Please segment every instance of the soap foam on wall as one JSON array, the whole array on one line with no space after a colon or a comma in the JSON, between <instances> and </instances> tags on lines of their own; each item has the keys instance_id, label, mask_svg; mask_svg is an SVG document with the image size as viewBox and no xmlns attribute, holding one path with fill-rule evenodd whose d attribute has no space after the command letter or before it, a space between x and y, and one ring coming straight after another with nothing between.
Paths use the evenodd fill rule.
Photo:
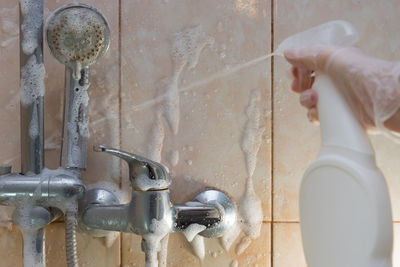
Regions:
<instances>
[{"instance_id":1,"label":"soap foam on wall","mask_svg":"<svg viewBox=\"0 0 400 267\"><path fill-rule=\"evenodd\" d=\"M242 228L246 235L247 235L254 239L259 236L263 217L262 210L261 201L255 192L252 179L256 166L258 152L262 143L262 136L266 129L265 127L261 126L261 109L260 105L261 97L259 91L254 90L251 94L248 106L246 110L247 117L248 119L246 123L242 139L241 148L245 155L247 171L249 176L246 182L246 187L245 192L240 201L239 208L240 214L242 218Z\"/></svg>"},{"instance_id":2,"label":"soap foam on wall","mask_svg":"<svg viewBox=\"0 0 400 267\"><path fill-rule=\"evenodd\" d=\"M225 250L229 250L242 231L245 234L237 244L235 248L235 253L238 255L242 254L250 245L252 241L260 236L261 228L263 219L262 204L254 189L253 181L252 177L256 168L257 160L257 155L262 143L262 137L266 129L261 123L263 117L261 112L262 108L260 104L261 98L260 92L256 90L253 90L250 96L249 103L246 112L247 117L241 142L241 148L244 153L248 177L246 181L246 186L245 191L241 198L240 197L239 206L238 223L221 238L221 243ZM230 263L234 266L238 262L234 260Z\"/></svg>"},{"instance_id":3,"label":"soap foam on wall","mask_svg":"<svg viewBox=\"0 0 400 267\"><path fill-rule=\"evenodd\" d=\"M176 135L179 131L180 113L180 101L179 82L185 68L192 69L196 67L202 50L208 45L212 44L214 40L203 31L201 25L191 28L178 33L174 37L174 41L172 51L172 56L174 67L171 77L164 79L161 83L159 90L165 97L156 112L156 118L154 121L150 136L147 155L152 160L158 162L162 162L162 153L164 146L164 141L166 134L164 123L168 126L172 135ZM195 236L191 243L194 249L195 254L200 258L204 258L205 252L203 237ZM168 239L164 237L158 259L162 265L166 263ZM168 163L175 167L179 162L179 152L175 150L169 152L170 156ZM141 183L146 190L149 183ZM154 262L155 258L150 258L149 261Z\"/></svg>"},{"instance_id":4,"label":"soap foam on wall","mask_svg":"<svg viewBox=\"0 0 400 267\"><path fill-rule=\"evenodd\" d=\"M156 119L153 124L153 126L148 144L148 148L147 157L152 160L156 162L161 162L161 157L165 135L165 132L164 127L162 121L161 112L157 112Z\"/></svg>"},{"instance_id":5,"label":"soap foam on wall","mask_svg":"<svg viewBox=\"0 0 400 267\"><path fill-rule=\"evenodd\" d=\"M259 104L261 100L261 96L259 91L254 90L251 94L248 106L246 110L247 120L244 130L241 145L242 150L245 155L246 162L246 166L249 177L253 176L256 167L257 161L257 155L263 140L262 141L262 136L266 129L265 127L261 127L260 124L262 118L260 109Z\"/></svg>"},{"instance_id":6,"label":"soap foam on wall","mask_svg":"<svg viewBox=\"0 0 400 267\"><path fill-rule=\"evenodd\" d=\"M201 25L175 34L175 40L173 46L173 57L174 69L171 77L163 80L165 91L161 90L164 96L161 107L157 112L157 119L153 126L152 137L149 148L149 153L152 159L160 162L164 143L165 133L163 125L164 119L174 136L179 132L179 84L182 74L185 69L191 69L196 67L202 50L208 45L213 43L214 39L206 35L202 30ZM260 125L263 118L261 114L261 96L259 91L254 90L251 95L246 112L248 119L245 125L241 145L242 150L245 156L248 176L245 192L240 201L240 224L234 228L226 236L221 238L221 243L228 250L239 235L241 229L246 234L246 238L242 239L237 246L236 251L239 255L250 245L251 241L259 236L263 218L261 201L254 190L252 179L257 163L257 155L262 143L262 137L266 128ZM201 251L206 249L200 247L202 238L196 237L192 244L195 254L202 255ZM169 163L173 165L178 163L175 159L170 159ZM187 164L191 165L191 160L186 160Z\"/></svg>"},{"instance_id":7,"label":"soap foam on wall","mask_svg":"<svg viewBox=\"0 0 400 267\"><path fill-rule=\"evenodd\" d=\"M175 162L179 162L179 157L177 161L172 161ZM176 119L176 116L171 116L171 118L175 117ZM172 129L174 127L168 126L169 127ZM172 119L169 121L174 121L174 119ZM179 127L177 127L174 129L179 129ZM159 144L164 142L158 142ZM161 148L162 150L162 145L160 146ZM161 161L161 157L160 155L160 159ZM158 140L160 140L159 138ZM175 121L176 123L176 120ZM165 124L165 121L164 122Z\"/></svg>"},{"instance_id":8,"label":"soap foam on wall","mask_svg":"<svg viewBox=\"0 0 400 267\"><path fill-rule=\"evenodd\" d=\"M179 151L175 150L170 150L168 154L168 156L169 164L173 167L175 167L179 162Z\"/></svg>"},{"instance_id":9,"label":"soap foam on wall","mask_svg":"<svg viewBox=\"0 0 400 267\"><path fill-rule=\"evenodd\" d=\"M192 69L196 67L202 50L208 45L212 44L214 39L208 36L202 29L201 25L187 29L174 35L174 41L172 51L172 57L174 64L172 76L163 80L160 86L161 95L162 94L166 96L156 113L156 119L154 123L149 144L149 149L148 154L149 158L157 162L161 162L161 156L165 136L165 132L163 124L164 119L174 135L178 133L179 129L180 113L180 103L179 82L185 67ZM172 165L177 165L179 160L179 154L175 154L172 160Z\"/></svg>"}]
</instances>

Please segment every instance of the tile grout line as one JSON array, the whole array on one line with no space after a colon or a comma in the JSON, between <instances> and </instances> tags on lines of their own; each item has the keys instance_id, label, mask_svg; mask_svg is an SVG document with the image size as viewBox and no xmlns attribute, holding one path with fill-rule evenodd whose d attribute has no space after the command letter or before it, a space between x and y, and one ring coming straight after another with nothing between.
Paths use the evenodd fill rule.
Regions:
<instances>
[{"instance_id":1,"label":"tile grout line","mask_svg":"<svg viewBox=\"0 0 400 267\"><path fill-rule=\"evenodd\" d=\"M274 244L273 240L274 234L273 236L274 216L274 159L274 103L274 92L273 88L274 82L274 59L275 58L271 57L271 81L270 85L271 109L271 127L270 125L271 143L270 155L271 169L270 189L271 205L271 213L270 236L270 266L273 267L274 263L273 260ZM271 4L270 8L271 8L270 14L271 14L270 34L271 44L270 42L271 53L273 53L274 47L274 0L271 0Z\"/></svg>"},{"instance_id":2,"label":"tile grout line","mask_svg":"<svg viewBox=\"0 0 400 267\"><path fill-rule=\"evenodd\" d=\"M266 220L261 223L269 224L267 223L272 224L272 223L276 224L300 224L300 221L287 221L277 220L271 221L273 220L269 221L271 220ZM400 224L400 220L394 220L393 219L392 224Z\"/></svg>"},{"instance_id":3,"label":"tile grout line","mask_svg":"<svg viewBox=\"0 0 400 267\"><path fill-rule=\"evenodd\" d=\"M118 0L119 5L118 16L118 31L119 29L118 36L118 49L119 53L118 54L119 74L118 80L119 78L119 90L118 94L119 114L119 147L121 150L122 142L122 44L121 35L122 37L121 30L121 7L122 9L121 2L123 0ZM120 165L120 188L122 188L122 177L121 162Z\"/></svg>"},{"instance_id":4,"label":"tile grout line","mask_svg":"<svg viewBox=\"0 0 400 267\"><path fill-rule=\"evenodd\" d=\"M272 221L266 223L282 224L298 224L301 222L297 221L286 221L275 220L275 221L272 222Z\"/></svg>"},{"instance_id":5,"label":"tile grout line","mask_svg":"<svg viewBox=\"0 0 400 267\"><path fill-rule=\"evenodd\" d=\"M118 57L119 71L118 75L119 75L118 79L119 79L118 83L119 83L118 101L119 109L119 147L121 150L122 144L122 44L121 35L122 37L121 31L122 19L121 21L122 0L118 0ZM119 253L119 263L122 267L123 257L123 237L122 233L120 233L119 244L120 242ZM119 163L119 173L120 177L119 182L119 188L122 189L122 165L120 161Z\"/></svg>"}]
</instances>

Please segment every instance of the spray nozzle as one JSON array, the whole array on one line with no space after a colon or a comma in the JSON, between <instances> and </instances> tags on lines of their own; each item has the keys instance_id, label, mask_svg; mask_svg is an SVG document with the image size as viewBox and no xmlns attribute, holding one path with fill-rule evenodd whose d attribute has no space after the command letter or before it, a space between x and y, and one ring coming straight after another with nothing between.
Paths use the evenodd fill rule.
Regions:
<instances>
[{"instance_id":1,"label":"spray nozzle","mask_svg":"<svg viewBox=\"0 0 400 267\"><path fill-rule=\"evenodd\" d=\"M351 23L341 20L335 20L317 26L302 32L293 35L287 38L282 42L280 44L274 53L274 54L283 56L283 52L287 49L294 48L302 48L310 46L319 45L346 46L350 46L354 44L359 41L359 34L355 27Z\"/></svg>"}]
</instances>

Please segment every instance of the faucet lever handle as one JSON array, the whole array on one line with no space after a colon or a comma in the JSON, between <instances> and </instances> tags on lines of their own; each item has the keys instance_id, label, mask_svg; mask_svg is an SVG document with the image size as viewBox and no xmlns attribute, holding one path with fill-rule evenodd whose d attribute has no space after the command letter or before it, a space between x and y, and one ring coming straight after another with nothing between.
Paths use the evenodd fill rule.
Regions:
<instances>
[{"instance_id":1,"label":"faucet lever handle","mask_svg":"<svg viewBox=\"0 0 400 267\"><path fill-rule=\"evenodd\" d=\"M152 180L156 180L159 182L153 184L158 185L162 184L169 186L170 182L170 176L168 168L164 165L141 156L130 153L117 149L113 148L109 148L102 145L94 146L94 150L98 152L105 152L118 157L124 160L128 163L130 180L133 187L137 189L135 185L135 179L140 177L142 179L146 177ZM152 189L167 189L165 188L159 188L149 188Z\"/></svg>"}]
</instances>

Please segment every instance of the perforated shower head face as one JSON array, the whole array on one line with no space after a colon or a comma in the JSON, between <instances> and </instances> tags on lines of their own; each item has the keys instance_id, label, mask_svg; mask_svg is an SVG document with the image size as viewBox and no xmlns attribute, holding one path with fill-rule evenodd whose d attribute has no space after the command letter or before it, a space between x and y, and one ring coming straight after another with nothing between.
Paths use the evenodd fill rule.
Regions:
<instances>
[{"instance_id":1,"label":"perforated shower head face","mask_svg":"<svg viewBox=\"0 0 400 267\"><path fill-rule=\"evenodd\" d=\"M72 69L76 69L79 66L89 66L98 60L108 49L110 40L110 32L108 24L104 16L94 8L83 4L69 4L58 9L51 15L47 21L46 30L47 42L53 56L59 61Z\"/></svg>"}]
</instances>

